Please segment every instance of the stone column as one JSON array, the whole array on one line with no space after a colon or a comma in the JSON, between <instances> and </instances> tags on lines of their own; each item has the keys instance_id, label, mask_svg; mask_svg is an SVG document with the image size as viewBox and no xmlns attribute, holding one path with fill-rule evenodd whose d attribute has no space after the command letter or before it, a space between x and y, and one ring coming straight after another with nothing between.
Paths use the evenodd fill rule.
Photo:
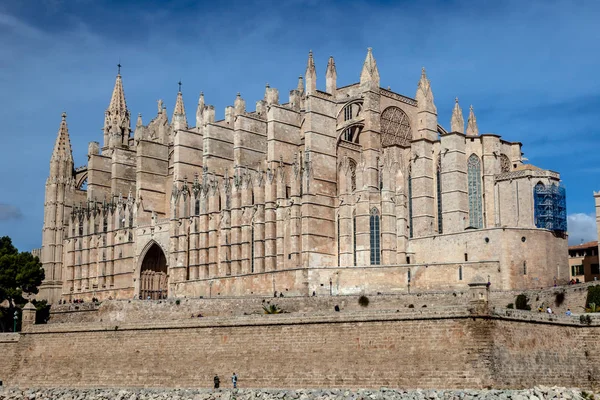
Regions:
<instances>
[{"instance_id":1,"label":"stone column","mask_svg":"<svg viewBox=\"0 0 600 400\"><path fill-rule=\"evenodd\" d=\"M263 171L259 170L255 175L254 186L254 201L256 209L254 216L254 222L253 226L254 232L254 258L255 272L265 272L265 197L264 176Z\"/></svg>"},{"instance_id":2,"label":"stone column","mask_svg":"<svg viewBox=\"0 0 600 400\"><path fill-rule=\"evenodd\" d=\"M276 216L277 220L276 229L276 248L277 254L276 269L284 269L285 263L284 257L285 253L284 236L284 218L287 204L286 195L286 191L285 168L282 162L281 162L277 170L277 203Z\"/></svg>"},{"instance_id":3,"label":"stone column","mask_svg":"<svg viewBox=\"0 0 600 400\"><path fill-rule=\"evenodd\" d=\"M242 178L240 169L236 168L233 179L232 194L231 221L231 266L232 274L237 275L241 274L241 219L242 215L241 206L241 194Z\"/></svg>"},{"instance_id":4,"label":"stone column","mask_svg":"<svg viewBox=\"0 0 600 400\"><path fill-rule=\"evenodd\" d=\"M464 134L454 132L441 136L440 153L441 160L442 202L443 208L442 210L444 233L448 233L463 232L469 221L468 204L467 173L466 146Z\"/></svg>"},{"instance_id":5,"label":"stone column","mask_svg":"<svg viewBox=\"0 0 600 400\"><path fill-rule=\"evenodd\" d=\"M381 264L386 265L397 264L397 236L396 229L397 219L395 211L395 205L393 201L395 196L395 175L399 165L394 161L390 152L386 152L383 158L382 167L381 212Z\"/></svg>"},{"instance_id":6,"label":"stone column","mask_svg":"<svg viewBox=\"0 0 600 400\"><path fill-rule=\"evenodd\" d=\"M272 271L276 269L277 254L276 241L276 183L273 171L274 170L268 169L266 173L266 180L264 189L265 207L265 271Z\"/></svg>"},{"instance_id":7,"label":"stone column","mask_svg":"<svg viewBox=\"0 0 600 400\"><path fill-rule=\"evenodd\" d=\"M209 277L208 265L209 255L209 250L208 252L209 244L208 236L209 226L208 201L208 194L207 187L204 185L200 195L200 205L199 228L199 257L199 272L198 277L201 279L205 279Z\"/></svg>"},{"instance_id":8,"label":"stone column","mask_svg":"<svg viewBox=\"0 0 600 400\"><path fill-rule=\"evenodd\" d=\"M252 175L249 171L245 171L242 180L242 209L241 234L241 269L243 274L247 274L251 273L251 258L252 234L251 227L253 215L252 195L253 183Z\"/></svg>"}]
</instances>

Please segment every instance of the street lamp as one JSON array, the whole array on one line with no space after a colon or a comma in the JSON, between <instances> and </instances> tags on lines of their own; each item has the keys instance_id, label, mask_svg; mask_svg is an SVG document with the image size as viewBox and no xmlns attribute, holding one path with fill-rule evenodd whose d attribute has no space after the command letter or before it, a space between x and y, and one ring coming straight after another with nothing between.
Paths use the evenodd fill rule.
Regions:
<instances>
[{"instance_id":1,"label":"street lamp","mask_svg":"<svg viewBox=\"0 0 600 400\"><path fill-rule=\"evenodd\" d=\"M17 332L16 331L18 316L18 311L15 311L14 314L14 321L13 332Z\"/></svg>"}]
</instances>

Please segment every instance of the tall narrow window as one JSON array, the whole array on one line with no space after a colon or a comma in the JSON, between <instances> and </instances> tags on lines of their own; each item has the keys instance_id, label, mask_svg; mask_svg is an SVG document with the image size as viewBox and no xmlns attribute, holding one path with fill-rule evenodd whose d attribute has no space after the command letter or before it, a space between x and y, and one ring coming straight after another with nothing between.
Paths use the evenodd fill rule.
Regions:
<instances>
[{"instance_id":1,"label":"tall narrow window","mask_svg":"<svg viewBox=\"0 0 600 400\"><path fill-rule=\"evenodd\" d=\"M108 220L106 214L103 217L103 232L107 232Z\"/></svg>"},{"instance_id":2,"label":"tall narrow window","mask_svg":"<svg viewBox=\"0 0 600 400\"><path fill-rule=\"evenodd\" d=\"M79 236L83 236L83 220L81 219L80 218L78 228L78 232Z\"/></svg>"},{"instance_id":3,"label":"tall narrow window","mask_svg":"<svg viewBox=\"0 0 600 400\"><path fill-rule=\"evenodd\" d=\"M463 280L463 271L462 266L459 266L459 280Z\"/></svg>"},{"instance_id":4,"label":"tall narrow window","mask_svg":"<svg viewBox=\"0 0 600 400\"><path fill-rule=\"evenodd\" d=\"M409 165L408 186L408 209L409 219L409 237L412 238L413 236L413 217L412 196L412 182L411 169Z\"/></svg>"},{"instance_id":5,"label":"tall narrow window","mask_svg":"<svg viewBox=\"0 0 600 400\"><path fill-rule=\"evenodd\" d=\"M348 121L348 120L352 119L352 105L349 105L344 108L344 121Z\"/></svg>"},{"instance_id":6,"label":"tall narrow window","mask_svg":"<svg viewBox=\"0 0 600 400\"><path fill-rule=\"evenodd\" d=\"M133 211L132 207L130 207L129 212L129 227L132 228L133 226Z\"/></svg>"},{"instance_id":7,"label":"tall narrow window","mask_svg":"<svg viewBox=\"0 0 600 400\"><path fill-rule=\"evenodd\" d=\"M252 222L251 227L251 244L250 242L251 250L251 272L254 273L255 271L255 260L254 262L255 256L255 245L254 241L255 237L255 231L254 222Z\"/></svg>"},{"instance_id":8,"label":"tall narrow window","mask_svg":"<svg viewBox=\"0 0 600 400\"><path fill-rule=\"evenodd\" d=\"M379 212L376 208L372 208L370 215L370 261L371 265L380 265L380 258L381 254L380 247L380 217Z\"/></svg>"},{"instance_id":9,"label":"tall narrow window","mask_svg":"<svg viewBox=\"0 0 600 400\"><path fill-rule=\"evenodd\" d=\"M526 275L527 273L527 264L525 260L523 263L523 275Z\"/></svg>"},{"instance_id":10,"label":"tall narrow window","mask_svg":"<svg viewBox=\"0 0 600 400\"><path fill-rule=\"evenodd\" d=\"M442 206L442 183L441 178L442 180L441 167L441 154L438 158L437 167L437 203L438 225L438 233L441 234L443 233L443 229Z\"/></svg>"},{"instance_id":11,"label":"tall narrow window","mask_svg":"<svg viewBox=\"0 0 600 400\"><path fill-rule=\"evenodd\" d=\"M341 262L341 249L340 230L340 217L338 212L337 217L337 244L338 262L338 266L340 266Z\"/></svg>"},{"instance_id":12,"label":"tall narrow window","mask_svg":"<svg viewBox=\"0 0 600 400\"><path fill-rule=\"evenodd\" d=\"M194 213L195 215L199 215L200 213L200 203L199 199L196 199L195 202L195 208Z\"/></svg>"},{"instance_id":13,"label":"tall narrow window","mask_svg":"<svg viewBox=\"0 0 600 400\"><path fill-rule=\"evenodd\" d=\"M469 157L467 166L468 168L468 187L469 209L469 226L476 228L483 228L482 209L482 200L481 177L481 164L477 155L473 154Z\"/></svg>"},{"instance_id":14,"label":"tall narrow window","mask_svg":"<svg viewBox=\"0 0 600 400\"><path fill-rule=\"evenodd\" d=\"M357 226L356 221L356 215L354 210L353 212L353 226L352 230L353 240L353 263L356 267L357 263L357 259L356 244L356 230Z\"/></svg>"}]
</instances>

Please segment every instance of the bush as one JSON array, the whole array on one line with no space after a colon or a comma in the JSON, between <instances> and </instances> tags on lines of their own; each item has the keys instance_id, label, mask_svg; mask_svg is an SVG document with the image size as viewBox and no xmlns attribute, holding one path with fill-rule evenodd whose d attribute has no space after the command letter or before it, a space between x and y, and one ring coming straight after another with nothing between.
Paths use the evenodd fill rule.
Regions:
<instances>
[{"instance_id":1,"label":"bush","mask_svg":"<svg viewBox=\"0 0 600 400\"><path fill-rule=\"evenodd\" d=\"M516 309L523 310L531 310L531 306L528 303L529 300L525 294L519 294L516 298L515 304L516 308Z\"/></svg>"},{"instance_id":2,"label":"bush","mask_svg":"<svg viewBox=\"0 0 600 400\"><path fill-rule=\"evenodd\" d=\"M558 308L560 306L564 303L565 297L565 293L561 291L562 292L556 292L555 295L555 304Z\"/></svg>"},{"instance_id":3,"label":"bush","mask_svg":"<svg viewBox=\"0 0 600 400\"><path fill-rule=\"evenodd\" d=\"M510 303L505 307L509 309L514 309L514 305L513 303Z\"/></svg>"},{"instance_id":4,"label":"bush","mask_svg":"<svg viewBox=\"0 0 600 400\"><path fill-rule=\"evenodd\" d=\"M359 305L363 307L367 307L369 304L369 300L367 296L361 295L358 300Z\"/></svg>"},{"instance_id":5,"label":"bush","mask_svg":"<svg viewBox=\"0 0 600 400\"><path fill-rule=\"evenodd\" d=\"M279 314L283 312L285 312L275 304L271 304L269 305L263 305L263 310L264 314Z\"/></svg>"},{"instance_id":6,"label":"bush","mask_svg":"<svg viewBox=\"0 0 600 400\"><path fill-rule=\"evenodd\" d=\"M176 305L180 305L180 301L178 298L175 302Z\"/></svg>"},{"instance_id":7,"label":"bush","mask_svg":"<svg viewBox=\"0 0 600 400\"><path fill-rule=\"evenodd\" d=\"M592 286L588 287L587 297L586 302L586 307L589 307L590 304L600 304L600 285L594 285L596 286Z\"/></svg>"},{"instance_id":8,"label":"bush","mask_svg":"<svg viewBox=\"0 0 600 400\"><path fill-rule=\"evenodd\" d=\"M591 317L588 315L580 315L580 323L582 324L591 325Z\"/></svg>"}]
</instances>

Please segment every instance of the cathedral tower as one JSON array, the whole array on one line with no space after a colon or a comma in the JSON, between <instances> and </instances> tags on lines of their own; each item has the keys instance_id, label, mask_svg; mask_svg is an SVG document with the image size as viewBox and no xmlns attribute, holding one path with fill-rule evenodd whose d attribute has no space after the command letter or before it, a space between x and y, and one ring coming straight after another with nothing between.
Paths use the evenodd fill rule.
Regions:
<instances>
[{"instance_id":1,"label":"cathedral tower","mask_svg":"<svg viewBox=\"0 0 600 400\"><path fill-rule=\"evenodd\" d=\"M65 228L71 204L67 204L66 199L71 197L74 186L74 181L73 177L74 167L72 152L66 119L66 113L63 113L61 122L50 161L50 172L46 183L44 211L43 242L41 261L45 272L45 279L40 288L39 299L46 299L51 303L57 302L60 296L62 287L62 269L63 239L65 235Z\"/></svg>"},{"instance_id":2,"label":"cathedral tower","mask_svg":"<svg viewBox=\"0 0 600 400\"><path fill-rule=\"evenodd\" d=\"M122 145L127 145L131 130L130 125L130 113L127 107L120 72L120 64L115 84L109 105L105 112L104 135L104 148L110 147L111 148Z\"/></svg>"}]
</instances>

